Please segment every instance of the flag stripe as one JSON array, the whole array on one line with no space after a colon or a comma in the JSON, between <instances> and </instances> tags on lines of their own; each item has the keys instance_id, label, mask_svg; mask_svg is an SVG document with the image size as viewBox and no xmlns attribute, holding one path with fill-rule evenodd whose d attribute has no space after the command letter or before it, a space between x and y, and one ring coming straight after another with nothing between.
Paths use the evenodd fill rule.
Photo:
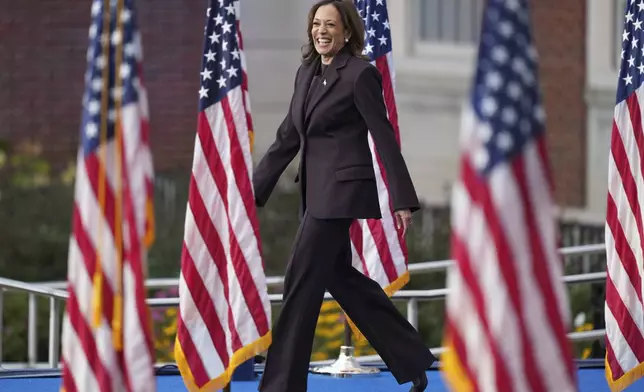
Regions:
<instances>
[{"instance_id":1,"label":"flag stripe","mask_svg":"<svg viewBox=\"0 0 644 392\"><path fill-rule=\"evenodd\" d=\"M208 294L208 290L204 283L203 278L200 274L195 264L194 258L191 257L189 246L184 246L184 253L186 260L182 265L182 273L186 279L192 282L188 289L193 300L205 324L204 326L212 341L223 366L227 368L229 361L228 350L226 341L227 335L220 321L217 309L211 298ZM230 310L228 316L228 320L233 319ZM200 382L204 383L209 380L204 379ZM197 216L207 216L196 213ZM224 278L221 283L225 282ZM199 279L194 278L199 277Z\"/></svg>"},{"instance_id":2,"label":"flag stripe","mask_svg":"<svg viewBox=\"0 0 644 392\"><path fill-rule=\"evenodd\" d=\"M376 180L381 213L381 219L360 220L359 224L353 224L350 234L353 256L353 265L364 274L376 282L390 295L404 286L408 282L407 261L407 248L401 230L396 229L396 222L389 195L389 186L381 159L376 149L370 131L368 138ZM382 77L383 97L389 119L392 124L396 140L400 146L400 136L394 90L395 81L392 57L391 37L386 0L353 0L364 22L366 34L365 39L366 48L363 54L369 56L372 64L379 70ZM359 340L364 339L353 323L349 323Z\"/></svg>"},{"instance_id":3,"label":"flag stripe","mask_svg":"<svg viewBox=\"0 0 644 392\"><path fill-rule=\"evenodd\" d=\"M640 254L644 254L644 232L642 218L642 212L640 207L643 203L643 192L638 190L642 189L644 185L644 135L642 131L642 120L640 107L637 94L633 94L626 99L627 111L630 116L630 125L632 128L632 134L635 138L636 152L632 152L628 156L630 161L632 181L634 182L627 185L632 186L637 178L637 185L628 191L629 196L633 193L633 197L628 198L636 218L637 232L639 235L639 246ZM640 301L641 299L641 282L638 290Z\"/></svg>"},{"instance_id":4,"label":"flag stripe","mask_svg":"<svg viewBox=\"0 0 644 392\"><path fill-rule=\"evenodd\" d=\"M481 136L498 132L479 120L476 112L466 108L463 114L462 143L463 153L460 178L453 190L452 249L456 265L450 273L447 316L450 322L446 327L446 372L452 387L464 382L460 387L488 391L522 391L575 390L575 375L566 338L567 309L565 289L560 281L563 268L556 251L556 234L552 196L543 136L538 136L523 142L521 151L508 160L495 163L489 173L474 167L482 161L477 155ZM463 350L455 350L454 333L463 337ZM562 365L553 367L554 358L564 358ZM458 380L459 374L472 380ZM476 264L470 259L476 254Z\"/></svg>"},{"instance_id":5,"label":"flag stripe","mask_svg":"<svg viewBox=\"0 0 644 392\"><path fill-rule=\"evenodd\" d=\"M382 262L383 268L389 283L395 281L397 277L397 272L395 268L390 249L387 243L387 239L381 222L371 220L367 220L367 224L369 228L369 231L374 241L379 258Z\"/></svg>"},{"instance_id":6,"label":"flag stripe","mask_svg":"<svg viewBox=\"0 0 644 392\"><path fill-rule=\"evenodd\" d=\"M210 331L205 327L205 321L199 312L195 312L196 306L193 296L188 286L185 284L180 287L181 298L184 298L180 312L180 317L182 321L178 326L178 334L181 344L180 348L186 351L184 355L190 370L189 374L191 378L187 379L184 377L185 382L193 382L199 386L205 386L213 376L219 374L224 368L222 359L227 357L219 356L213 340L208 338ZM199 351L193 342L199 342ZM181 364L181 356L176 356L179 357L178 364ZM182 274L181 280L185 281ZM186 279L191 278L187 274ZM194 376L194 380L190 379Z\"/></svg>"},{"instance_id":7,"label":"flag stripe","mask_svg":"<svg viewBox=\"0 0 644 392\"><path fill-rule=\"evenodd\" d=\"M115 219L116 216L115 211L115 198L111 185L106 182L104 185L104 206L105 222L108 226L112 234L114 231L116 222ZM106 165L102 164L97 156L94 155L89 157L85 161L86 169L88 173L96 173L107 170ZM99 179L95 176L88 176L87 178L91 186L95 200L98 200L100 191Z\"/></svg>"},{"instance_id":8,"label":"flag stripe","mask_svg":"<svg viewBox=\"0 0 644 392\"><path fill-rule=\"evenodd\" d=\"M608 379L618 379L624 376L624 372L622 368L619 363L611 344L611 339L606 339L605 344L606 348L607 364L606 373L609 374ZM607 311L606 313L607 315L611 312ZM613 320L616 325L616 322L613 318ZM634 360L633 363L637 363Z\"/></svg>"},{"instance_id":9,"label":"flag stripe","mask_svg":"<svg viewBox=\"0 0 644 392\"><path fill-rule=\"evenodd\" d=\"M522 156L515 158L507 169L501 165L490 177L490 188L494 193L493 197L496 213L500 218L500 230L505 239L509 251L507 260L516 259L516 268L508 263L511 268L508 272L507 279L517 278L516 294L522 296L516 301L517 311L521 314L520 323L525 330L527 340L524 346L532 352L527 356L528 376L534 390L550 390L556 387L571 387L566 384L565 367L552 368L548 355L558 353L556 326L549 323L547 310L549 306L545 299L550 297L539 276L534 276L540 266L547 261L539 257L542 252L536 253L534 249L530 249L530 241L535 237L530 232L530 222L523 211L530 208L531 201L521 194L521 189L527 180L523 173L516 173L517 165L527 158L531 145L526 143ZM521 200L521 203L508 203L504 198L512 200ZM549 328L541 328L539 321L545 321ZM539 377L546 372L550 374L547 378Z\"/></svg>"},{"instance_id":10,"label":"flag stripe","mask_svg":"<svg viewBox=\"0 0 644 392\"><path fill-rule=\"evenodd\" d=\"M467 380L460 379L461 382L466 382L471 385L471 392L479 392L480 390L474 374L471 368L468 364L468 359L467 350L465 347L465 343L458 329L449 317L446 317L445 324L450 332L450 339L452 344L451 346L456 353L458 358L463 362L459 364L463 368Z\"/></svg>"},{"instance_id":11,"label":"flag stripe","mask_svg":"<svg viewBox=\"0 0 644 392\"><path fill-rule=\"evenodd\" d=\"M203 362L199 354L200 352L196 348L192 340L190 333L183 323L183 319L181 315L177 315L177 341L182 349L185 350L185 354L186 362L189 367L190 374L192 378L197 385L205 385L210 379L204 367Z\"/></svg>"},{"instance_id":12,"label":"flag stripe","mask_svg":"<svg viewBox=\"0 0 644 392\"><path fill-rule=\"evenodd\" d=\"M147 96L142 83L141 38L137 30L136 11L132 0L105 1L93 0L91 10L92 20L81 125L68 262L68 291L70 295L64 318L61 362L63 366L62 387L67 392L78 390L145 392L156 390L153 350L144 283L148 249L153 237L153 191L154 174L149 143Z\"/></svg>"},{"instance_id":13,"label":"flag stripe","mask_svg":"<svg viewBox=\"0 0 644 392\"><path fill-rule=\"evenodd\" d=\"M547 304L559 304L559 299L555 295L546 257L544 253L542 234L553 238L554 233L550 228L555 225L550 221L540 225L535 216L538 211L542 211L550 205L549 198L543 196L537 197L528 190L528 186L542 184L546 180L542 178L535 178L534 174L531 176L526 173L526 166L535 166L538 162L531 146L527 146L525 153L525 159L516 159L513 164L514 176L520 180L516 182L518 186L520 200L524 200L523 209L529 247L533 260L531 265L532 271L526 268L528 272L533 274L536 280L543 303L541 305L554 335L544 343L554 343L553 351L558 352L559 357L570 358L572 354L568 349L568 343L565 329L557 308ZM558 368L550 371L551 376L545 381L550 381L549 390L565 384L569 377L574 377L573 363L566 360L567 375L558 373L563 369ZM544 360L542 364L542 372L547 372L551 364ZM541 205L536 205L540 201L547 201ZM534 164L526 164L525 160Z\"/></svg>"},{"instance_id":14,"label":"flag stripe","mask_svg":"<svg viewBox=\"0 0 644 392\"><path fill-rule=\"evenodd\" d=\"M71 324L87 358L95 358L99 355L97 346L93 338L93 334L90 328L85 321L83 316L80 310L79 305L74 292L71 291L68 298L67 307ZM111 378L101 361L96 361L91 363L92 372L96 375L100 392L112 392Z\"/></svg>"},{"instance_id":15,"label":"flag stripe","mask_svg":"<svg viewBox=\"0 0 644 392\"><path fill-rule=\"evenodd\" d=\"M99 386L94 373L88 361L82 345L76 332L69 318L69 314L67 312L63 318L63 331L64 341L71 343L62 347L62 357L67 359L61 361L63 368L63 375L62 384L66 392L78 391L77 384L88 386L93 391L99 391Z\"/></svg>"},{"instance_id":16,"label":"flag stripe","mask_svg":"<svg viewBox=\"0 0 644 392\"><path fill-rule=\"evenodd\" d=\"M452 200L452 249L455 265L448 274L447 318L449 322L444 333L446 344L444 371L451 389L474 389L483 391L534 392L558 391L574 392L577 388L571 353L566 336L566 326L569 322L567 293L562 282L563 266L557 253L555 212L545 142L545 120L538 80L537 52L531 37L529 2L486 2L483 18L481 36L490 38L479 42L477 65L469 103L463 111L460 137L461 169ZM520 45L509 39L504 30L523 39ZM460 336L463 342L458 348L453 336ZM505 65L510 58L511 68Z\"/></svg>"},{"instance_id":17,"label":"flag stripe","mask_svg":"<svg viewBox=\"0 0 644 392\"><path fill-rule=\"evenodd\" d=\"M179 294L180 300L180 318L175 345L175 357L186 386L192 391L206 391L222 389L230 380L234 369L270 345L270 318L271 310L263 267L262 251L252 185L252 157L253 133L246 65L239 19L240 6L238 1L226 0L210 0L206 19L199 96L199 108L188 204L186 213Z\"/></svg>"},{"instance_id":18,"label":"flag stripe","mask_svg":"<svg viewBox=\"0 0 644 392\"><path fill-rule=\"evenodd\" d=\"M353 248L353 258L359 260L359 264L361 267L361 272L368 277L370 276L364 255L363 244L363 238L361 234L361 221L355 220L350 227L350 237L352 240Z\"/></svg>"},{"instance_id":19,"label":"flag stripe","mask_svg":"<svg viewBox=\"0 0 644 392\"><path fill-rule=\"evenodd\" d=\"M200 129L201 142L205 153L205 158L208 163L221 198L228 223L230 255L229 263L234 269L234 273L241 285L241 291L233 291L233 299L241 294L250 311L258 330L267 331L268 327L260 297L255 283L250 272L231 222L245 225L249 223L248 217L232 216L231 212L238 211L238 206L231 207L244 198L243 191L250 192L249 184L244 190L237 188L237 176L246 169L244 162L234 161L240 157L241 148L232 144L226 139L223 131L215 142L211 136L212 132L204 132L209 129L209 124L205 121ZM232 133L236 132L230 114L226 115L227 98L223 98L222 103L222 110L215 104L216 113L210 121L223 121L228 132ZM243 165L238 172L227 173L227 169L231 169L231 165ZM229 199L228 194L229 187L225 180L231 182L234 197ZM239 345L234 345L235 352L242 345L240 340ZM246 247L256 245L256 240L252 245L245 243ZM246 240L253 240L247 236L242 236ZM247 204L240 207L251 209ZM214 111L208 108L207 112L211 113ZM223 161L231 163L224 165ZM253 235L258 234L252 230ZM236 155L236 158L228 158Z\"/></svg>"},{"instance_id":20,"label":"flag stripe","mask_svg":"<svg viewBox=\"0 0 644 392\"><path fill-rule=\"evenodd\" d=\"M520 337L523 354L524 371L531 389L535 391L543 391L544 387L538 375L535 360L533 353L535 348L531 342L528 330L523 315L521 301L523 296L519 287L520 277L516 268L510 261L512 257L512 251L501 222L497 215L499 206L495 206L494 195L491 195L486 185L480 183L470 162L466 160L463 164L464 168L463 174L465 183L469 193L475 203L480 204L489 226L491 238L499 254L498 259L501 271L508 288L510 299L510 304L516 314L520 315L517 319L520 333ZM508 204L501 206L503 210L507 210Z\"/></svg>"},{"instance_id":21,"label":"flag stripe","mask_svg":"<svg viewBox=\"0 0 644 392\"><path fill-rule=\"evenodd\" d=\"M141 143L141 132L143 120L134 113L138 111L136 105L127 105L123 110L123 124L124 136L121 140L123 144L122 166L130 168L122 173L124 183L122 196L124 223L123 236L125 244L122 267L122 277L124 312L123 328L124 334L124 344L128 349L118 352L118 359L124 371L123 376L131 391L142 391L150 388L148 381L155 378L155 355L148 307L146 303L147 293L145 282L146 259L144 255L147 250L145 238L151 225L148 219L147 204L151 202L152 192L147 193L148 185L151 181L151 154L146 145Z\"/></svg>"},{"instance_id":22,"label":"flag stripe","mask_svg":"<svg viewBox=\"0 0 644 392\"><path fill-rule=\"evenodd\" d=\"M149 314L145 302L138 300L145 297L145 290L140 286L144 279L138 271L133 271L133 265L127 263L124 268L123 275L123 283L127 293L124 297L124 314L123 329L128 332L124 335L124 345L131 349L117 353L119 362L124 371L124 381L131 391L145 390L149 388L147 384L148 380L156 377L154 367L156 363L151 336L146 333L150 327L147 321ZM140 355L141 352L147 352L149 355ZM128 293L136 293L134 296ZM133 377L130 375L138 375Z\"/></svg>"},{"instance_id":23,"label":"flag stripe","mask_svg":"<svg viewBox=\"0 0 644 392\"><path fill-rule=\"evenodd\" d=\"M610 227L614 232L619 233L617 225L626 225L627 229L621 231L625 236L625 242L620 238L620 245L629 245L623 252L637 253L641 261L642 257L641 246L637 246L644 239L639 228L641 224L641 215L637 199L637 186L629 169L628 156L618 128L617 121L614 121L611 144L611 155L609 159L609 171L612 175L609 180L609 194L619 201L619 205L627 206L631 208L618 208L616 204L614 214L611 206L607 206L607 219ZM636 288L640 302L642 302L641 286L641 277L636 264L628 262L627 267L632 284ZM632 139L626 142L632 146ZM632 158L635 154L632 150L630 155ZM637 223L637 228L631 226Z\"/></svg>"},{"instance_id":24,"label":"flag stripe","mask_svg":"<svg viewBox=\"0 0 644 392\"><path fill-rule=\"evenodd\" d=\"M623 321L622 327L628 331L627 335L634 342L640 342L644 340L643 336L642 326L635 323L635 320L641 320L644 316L644 310L637 297L634 287L629 283L628 274L622 263L615 263L609 275L611 292L606 294L607 298L607 307ZM617 246L621 244L616 244L615 239L610 231L606 230L606 245ZM615 250L611 250L606 254L614 260L620 258L615 254ZM634 350L641 353L641 345L630 345ZM637 333L637 336L630 336ZM622 288L617 291L617 287Z\"/></svg>"},{"instance_id":25,"label":"flag stripe","mask_svg":"<svg viewBox=\"0 0 644 392\"><path fill-rule=\"evenodd\" d=\"M644 136L642 136L642 110L639 100L642 93L639 89L616 103L611 139L606 217L607 274L606 289L606 304L605 309L607 348L606 362L608 383L614 388L624 388L632 383L644 369L644 322L644 312L642 308L642 261L644 257L644 235L642 218L644 162Z\"/></svg>"},{"instance_id":26,"label":"flag stripe","mask_svg":"<svg viewBox=\"0 0 644 392\"><path fill-rule=\"evenodd\" d=\"M616 348L620 351L620 355L615 360L620 371L615 373L621 374L621 376L625 376L629 370L634 368L638 364L638 360L633 352L631 347L626 340L621 330L621 326L618 322L618 320L612 312L610 308L606 305L605 310L605 314L607 330L607 341L609 341L612 347Z\"/></svg>"},{"instance_id":27,"label":"flag stripe","mask_svg":"<svg viewBox=\"0 0 644 392\"><path fill-rule=\"evenodd\" d=\"M609 253L615 255L612 257L620 262L613 265L621 272L622 270L628 279L628 287L633 291L626 296L633 299L632 306L638 309L642 307L641 283L639 274L636 268L637 262L623 229L619 222L624 221L617 216L620 211L623 215L627 210L622 209L618 212L616 203L611 194L609 193L607 199L607 232L606 234L607 240L610 233L611 241L617 248L608 250ZM621 192L616 195L618 199L624 197ZM623 287L622 283L619 287Z\"/></svg>"},{"instance_id":28,"label":"flag stripe","mask_svg":"<svg viewBox=\"0 0 644 392\"><path fill-rule=\"evenodd\" d=\"M196 175L191 182L189 197L190 203L190 209L186 214L186 226L192 223L190 219L194 219L194 227L198 230L192 235L186 234L186 243L185 264L195 264L196 257L197 267L201 274L186 274L185 279L191 283L190 292L206 324L205 326L210 333L213 341L217 342L216 338L224 339L215 335L218 330L207 324L216 320L210 320L209 310L216 309L199 300L206 301L206 291L199 291L207 283L212 284L211 280L216 280L207 274L216 272L220 276L223 294L224 304L220 304L218 311L219 318L227 328L234 345L241 345L235 324L234 317L230 303L230 281L227 268L229 256L224 245L224 239L219 236L221 232L213 222L222 222L217 215L211 215L219 209L213 206L209 209L205 205L202 195L212 194L214 190L211 184L205 185L207 173L202 176ZM219 343L215 344L223 364L227 368L229 358L220 351L223 347ZM201 282L202 277L207 276L211 279ZM212 262L216 267L215 271L210 268ZM211 198L212 201L218 201L222 198ZM197 235L202 238L201 242L197 239ZM203 244L203 248L199 246Z\"/></svg>"},{"instance_id":29,"label":"flag stripe","mask_svg":"<svg viewBox=\"0 0 644 392\"><path fill-rule=\"evenodd\" d=\"M637 325L633 321L629 312L615 286L612 279L607 279L606 285L606 300L610 311L616 319L620 320L622 322L618 325L625 342L630 348L634 355L637 362L642 362L644 355L644 340L642 337Z\"/></svg>"},{"instance_id":30,"label":"flag stripe","mask_svg":"<svg viewBox=\"0 0 644 392\"><path fill-rule=\"evenodd\" d=\"M62 392L77 392L76 385L73 378L74 374L65 363L64 361L61 361L62 371ZM83 370L77 370L76 373L84 372L91 374L86 368ZM68 326L68 321L66 318L63 323ZM66 357L71 357L72 355L67 354ZM75 347L80 348L79 343Z\"/></svg>"},{"instance_id":31,"label":"flag stripe","mask_svg":"<svg viewBox=\"0 0 644 392\"><path fill-rule=\"evenodd\" d=\"M229 138L230 150L230 165L225 166L228 172L227 177L236 184L238 191L235 198L231 198L231 204L241 200L243 204L243 210L235 206L231 212L235 215L230 218L235 222L236 232L252 231L253 236L238 235L241 239L233 249L238 254L234 259L240 282L243 282L242 291L245 295L245 300L248 305L257 329L258 337L266 334L270 328L265 309L262 303L267 303L268 299L266 294L261 299L257 286L262 275L260 270L251 271L248 265L248 260L254 258L261 258L261 249L259 249L259 223L255 214L253 190L249 176L249 171L252 166L249 147L243 148L240 142L236 124L234 120L235 116L228 100L224 98L221 102ZM229 97L234 100L240 97L234 89Z\"/></svg>"},{"instance_id":32,"label":"flag stripe","mask_svg":"<svg viewBox=\"0 0 644 392\"><path fill-rule=\"evenodd\" d=\"M389 270L389 283L392 283L407 271L407 251L403 234L401 230L397 230L395 216L388 189L389 187L383 162L376 150L372 136L369 134L369 144L372 151L374 170L376 174L378 194L382 218L376 221L382 228L383 235L382 240L388 250L389 256L385 261L384 266L385 270Z\"/></svg>"},{"instance_id":33,"label":"flag stripe","mask_svg":"<svg viewBox=\"0 0 644 392\"><path fill-rule=\"evenodd\" d=\"M96 260L94 250L84 229L81 220L81 212L77 209L73 210L73 220L76 230L76 235L70 244L70 278L71 282L68 291L75 294L77 298L91 298L93 287L92 277L96 271ZM103 284L102 289L102 303L103 317L100 327L96 330L97 344L100 360L104 365L109 367L110 375L115 384L120 385L124 376L120 374L119 369L124 369L123 365L117 362L118 354L112 346L111 327L106 323L113 318L113 290L109 284ZM82 328L89 323L92 318L92 308L89 301L76 302L82 315L82 319L70 316L70 321L75 328Z\"/></svg>"},{"instance_id":34,"label":"flag stripe","mask_svg":"<svg viewBox=\"0 0 644 392\"><path fill-rule=\"evenodd\" d=\"M389 119L394 127L395 134L398 145L401 145L401 140L398 122L398 117L397 108L395 102L394 84L393 69L390 65L393 61L393 56L390 52L386 55L376 59L375 63L382 76L383 86L383 93Z\"/></svg>"},{"instance_id":35,"label":"flag stripe","mask_svg":"<svg viewBox=\"0 0 644 392\"><path fill-rule=\"evenodd\" d=\"M478 284L474 274L470 266L471 262L466 245L462 243L458 237L454 235L453 244L454 256L459 258L463 262L460 266L460 272L463 279L470 289L477 315L482 327L482 332L489 343L489 349L493 358L495 371L495 383L494 387L499 391L509 390L511 381L509 372L506 368L505 363L499 352L499 348L495 341L496 340L492 335L490 327L488 324L486 315L489 313L483 300L484 296Z\"/></svg>"},{"instance_id":36,"label":"flag stripe","mask_svg":"<svg viewBox=\"0 0 644 392\"><path fill-rule=\"evenodd\" d=\"M475 303L479 320L475 325L481 324L481 328L484 328L488 343L500 363L509 365L508 369L494 370L512 376L512 382L517 390L527 390L525 379L521 374L524 363L520 345L520 337L519 328L516 322L517 314L511 307L507 285L503 278L496 252L485 245L492 242L491 233L485 219L484 211L477 205L473 205L463 185L457 184L454 190L454 202L463 208L455 211L453 247L455 256L461 255L458 260L463 264L462 271L455 277L450 276L450 282L458 282L456 292L472 292L467 295ZM471 255L476 255L477 263L472 263ZM459 238L470 239L466 243ZM459 280L458 276L462 276L463 281ZM490 372L483 372L489 376ZM473 346L468 348L474 350Z\"/></svg>"},{"instance_id":37,"label":"flag stripe","mask_svg":"<svg viewBox=\"0 0 644 392\"><path fill-rule=\"evenodd\" d=\"M442 354L441 360L445 369L452 370L446 373L449 382L455 381L451 388L464 388L471 386L482 391L497 391L496 383L501 382L494 376L499 370L491 368L494 362L494 341L485 339L485 327L479 320L479 316L475 302L472 297L471 289L465 286L465 282L462 272L452 269L454 273L450 273L447 278L447 284L451 287L460 289L448 298L446 306L450 323L446 324L446 328L453 327L456 335L460 336L467 353L464 357L454 357L452 340L447 342L448 351ZM471 380L464 380L466 373L462 370L463 366L472 370ZM460 225L454 228L456 233L461 233L461 228L467 228ZM457 244L452 238L452 243L455 252ZM480 216L483 212L477 209L474 213ZM468 203L462 211L469 210ZM451 335L450 330L445 331ZM461 196L466 196L462 191ZM488 372L482 371L482 367ZM454 237L460 236L455 233ZM471 245L476 245L473 241Z\"/></svg>"},{"instance_id":38,"label":"flag stripe","mask_svg":"<svg viewBox=\"0 0 644 392\"><path fill-rule=\"evenodd\" d=\"M570 324L569 315L569 305L567 299L567 289L565 285L560 284L560 278L564 273L562 261L558 250L561 246L558 241L557 225L553 218L556 214L555 208L556 204L553 197L553 186L543 186L543 184L552 184L548 157L546 151L546 138L539 138L534 145L526 150L526 168L528 175L527 187L532 194L533 207L532 212L538 223L542 248L544 255L547 273L546 278L550 280L549 285L554 294L554 299L560 319L557 323L563 325L563 333L560 326L557 333L560 345L568 345L565 330L565 325ZM571 376L575 376L573 363L571 362L566 365L571 372ZM546 301L546 306L550 306L551 302ZM545 213L550 210L550 214Z\"/></svg>"},{"instance_id":39,"label":"flag stripe","mask_svg":"<svg viewBox=\"0 0 644 392\"><path fill-rule=\"evenodd\" d=\"M639 244L640 246L635 246L635 250L642 258L642 250L641 243L644 238L642 230L642 216L638 199L638 192L638 186L635 181L635 177L641 180L641 174L637 174L637 164L639 161L639 155L634 145L639 142L633 141L631 137L625 135L630 135L633 131L632 126L626 115L613 122L613 130L611 140L611 154L615 164L615 168L619 174L626 198L632 218L628 220L628 224L635 224L636 227L625 231L630 235L629 243L634 245ZM615 133L616 127L623 128L630 128L620 137L619 129ZM640 287L639 293L641 290L641 278L638 277L639 283L635 282L636 287ZM627 152L626 146L630 146L630 151ZM622 138L627 138L623 142Z\"/></svg>"}]
</instances>

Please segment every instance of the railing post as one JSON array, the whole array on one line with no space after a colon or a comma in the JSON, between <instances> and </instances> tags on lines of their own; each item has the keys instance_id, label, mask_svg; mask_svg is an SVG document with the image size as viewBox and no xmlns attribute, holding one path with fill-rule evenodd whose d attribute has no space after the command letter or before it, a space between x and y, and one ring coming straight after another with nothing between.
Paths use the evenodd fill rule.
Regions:
<instances>
[{"instance_id":1,"label":"railing post","mask_svg":"<svg viewBox=\"0 0 644 392\"><path fill-rule=\"evenodd\" d=\"M37 303L35 295L36 294L30 293L28 297L28 366L34 366L37 362Z\"/></svg>"},{"instance_id":2,"label":"railing post","mask_svg":"<svg viewBox=\"0 0 644 392\"><path fill-rule=\"evenodd\" d=\"M58 316L58 308L59 302L55 297L50 297L49 334L49 364L50 368L57 368L59 359L59 346L60 332Z\"/></svg>"},{"instance_id":3,"label":"railing post","mask_svg":"<svg viewBox=\"0 0 644 392\"><path fill-rule=\"evenodd\" d=\"M412 298L407 301L407 318L411 325L417 330L418 330L418 300L414 298Z\"/></svg>"}]
</instances>

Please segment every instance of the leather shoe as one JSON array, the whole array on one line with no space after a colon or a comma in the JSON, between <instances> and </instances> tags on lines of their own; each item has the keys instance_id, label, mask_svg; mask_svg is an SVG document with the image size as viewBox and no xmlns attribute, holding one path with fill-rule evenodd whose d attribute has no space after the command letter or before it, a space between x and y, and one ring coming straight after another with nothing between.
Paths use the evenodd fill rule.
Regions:
<instances>
[{"instance_id":1,"label":"leather shoe","mask_svg":"<svg viewBox=\"0 0 644 392\"><path fill-rule=\"evenodd\" d=\"M428 382L427 377L425 372L422 372L418 378L414 380L413 384L410 390L410 392L423 392L427 388Z\"/></svg>"}]
</instances>

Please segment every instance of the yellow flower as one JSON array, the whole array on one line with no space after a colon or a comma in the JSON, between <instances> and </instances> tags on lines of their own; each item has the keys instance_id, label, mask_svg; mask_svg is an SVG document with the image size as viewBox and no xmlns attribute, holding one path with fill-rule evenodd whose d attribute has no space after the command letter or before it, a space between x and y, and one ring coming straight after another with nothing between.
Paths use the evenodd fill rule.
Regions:
<instances>
[{"instance_id":1,"label":"yellow flower","mask_svg":"<svg viewBox=\"0 0 644 392\"><path fill-rule=\"evenodd\" d=\"M343 344L343 341L340 339L334 339L336 340L331 340L327 342L326 342L324 346L329 349L335 349L339 347Z\"/></svg>"},{"instance_id":2,"label":"yellow flower","mask_svg":"<svg viewBox=\"0 0 644 392\"><path fill-rule=\"evenodd\" d=\"M169 337L173 337L176 335L177 331L177 325L176 318L172 320L170 324L163 328L163 331L165 335Z\"/></svg>"},{"instance_id":3,"label":"yellow flower","mask_svg":"<svg viewBox=\"0 0 644 392\"><path fill-rule=\"evenodd\" d=\"M590 356L592 352L591 348L585 348L582 353L581 357L583 357L580 359L586 359L590 358Z\"/></svg>"}]
</instances>

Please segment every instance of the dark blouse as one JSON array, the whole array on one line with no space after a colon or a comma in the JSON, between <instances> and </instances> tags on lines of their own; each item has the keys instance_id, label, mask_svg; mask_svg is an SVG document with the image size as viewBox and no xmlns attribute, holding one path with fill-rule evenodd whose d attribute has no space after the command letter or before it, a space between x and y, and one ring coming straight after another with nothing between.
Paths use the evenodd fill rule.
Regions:
<instances>
[{"instance_id":1,"label":"dark blouse","mask_svg":"<svg viewBox=\"0 0 644 392\"><path fill-rule=\"evenodd\" d=\"M308 105L311 100L316 94L320 93L324 86L323 82L324 80L324 76L325 72L328 67L328 65L323 64L320 62L312 79L308 92L305 103L305 111L308 110Z\"/></svg>"}]
</instances>

